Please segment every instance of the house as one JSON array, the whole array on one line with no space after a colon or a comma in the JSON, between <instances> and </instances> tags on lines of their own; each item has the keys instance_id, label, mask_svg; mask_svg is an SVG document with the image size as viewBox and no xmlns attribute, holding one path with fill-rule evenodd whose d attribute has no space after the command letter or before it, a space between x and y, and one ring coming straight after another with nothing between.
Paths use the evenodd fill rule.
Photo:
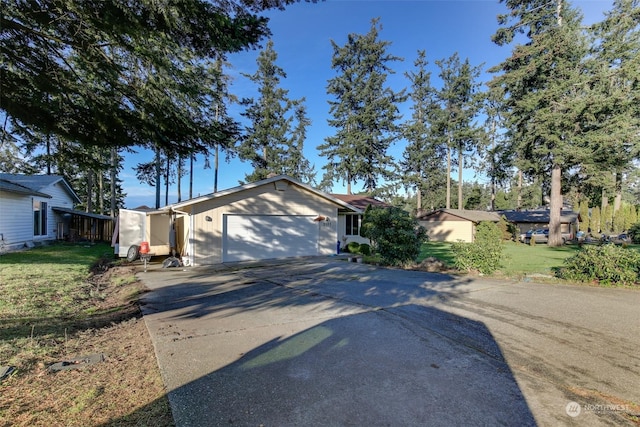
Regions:
<instances>
[{"instance_id":1,"label":"house","mask_svg":"<svg viewBox=\"0 0 640 427\"><path fill-rule=\"evenodd\" d=\"M458 242L456 241L473 242L475 237L476 228L479 223L483 221L489 221L496 222L500 221L500 215L496 212L472 210L446 209L441 209L421 214L418 218L419 223L426 228L430 240L435 241Z\"/></svg>"},{"instance_id":2,"label":"house","mask_svg":"<svg viewBox=\"0 0 640 427\"><path fill-rule=\"evenodd\" d=\"M549 227L550 213L549 209L543 209L539 210L503 211L499 213L518 228L517 235L523 234L530 230L545 229ZM578 229L578 225L580 220L579 213L576 212L563 210L560 217L561 227L561 232L567 240L572 240L575 236Z\"/></svg>"},{"instance_id":3,"label":"house","mask_svg":"<svg viewBox=\"0 0 640 427\"><path fill-rule=\"evenodd\" d=\"M362 220L363 214L368 206L381 207L390 207L386 203L366 195L357 195L331 194L331 196L348 204L353 207L358 208L357 212L342 211L338 217L338 235L341 241L341 246L345 247L348 243L353 242L370 244L370 240L360 236L360 227Z\"/></svg>"},{"instance_id":4,"label":"house","mask_svg":"<svg viewBox=\"0 0 640 427\"><path fill-rule=\"evenodd\" d=\"M280 175L166 206L162 209L171 214L176 235L177 252L192 265L204 265L238 261L305 256L335 254L337 249L339 216L363 213L360 209L326 193L316 190L285 175Z\"/></svg>"},{"instance_id":5,"label":"house","mask_svg":"<svg viewBox=\"0 0 640 427\"><path fill-rule=\"evenodd\" d=\"M60 175L27 175L0 173L0 243L6 250L17 249L56 240L86 238L92 240L107 240L110 235L112 221L111 217L73 210L74 205L80 203L80 200L66 180Z\"/></svg>"}]
</instances>

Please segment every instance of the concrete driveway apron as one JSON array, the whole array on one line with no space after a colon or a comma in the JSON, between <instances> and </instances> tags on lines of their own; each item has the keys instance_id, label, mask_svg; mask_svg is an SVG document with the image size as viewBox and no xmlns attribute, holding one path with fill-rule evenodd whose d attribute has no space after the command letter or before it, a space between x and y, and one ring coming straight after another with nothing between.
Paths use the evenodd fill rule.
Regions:
<instances>
[{"instance_id":1,"label":"concrete driveway apron","mask_svg":"<svg viewBox=\"0 0 640 427\"><path fill-rule=\"evenodd\" d=\"M638 359L629 348L601 350L619 352L605 375L616 377L624 384L605 387L604 392L627 405L628 412L612 410L605 413L581 410L596 402L604 403L594 390L601 391L602 359L583 355L587 345L579 342L582 334L597 334L602 327L588 323L577 329L540 294L542 290L561 300L572 287L481 281L428 273L376 268L329 258L309 258L285 261L182 269L152 268L138 275L152 291L145 296L143 311L154 345L177 426L245 425L249 426L350 425L360 426L459 425L594 425L629 424L630 401L638 402ZM572 381L566 369L580 363L579 381ZM567 328L579 339L577 344L562 337Z\"/></svg>"}]
</instances>

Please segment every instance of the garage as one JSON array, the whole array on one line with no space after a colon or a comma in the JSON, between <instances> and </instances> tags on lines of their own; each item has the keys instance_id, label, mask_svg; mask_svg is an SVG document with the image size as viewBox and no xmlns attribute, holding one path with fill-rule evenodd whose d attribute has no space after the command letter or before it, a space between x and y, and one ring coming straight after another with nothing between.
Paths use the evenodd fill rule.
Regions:
<instances>
[{"instance_id":1,"label":"garage","mask_svg":"<svg viewBox=\"0 0 640 427\"><path fill-rule=\"evenodd\" d=\"M178 229L177 241L184 242L179 249L180 256L191 266L211 265L229 262L335 254L340 237L337 228L339 215L362 213L360 209L334 197L284 175L277 175L262 180L201 196L165 207L168 212L183 220L183 226Z\"/></svg>"},{"instance_id":2,"label":"garage","mask_svg":"<svg viewBox=\"0 0 640 427\"><path fill-rule=\"evenodd\" d=\"M223 262L227 262L289 257L318 255L318 242L319 224L314 221L314 215L256 215L224 214L223 219Z\"/></svg>"}]
</instances>

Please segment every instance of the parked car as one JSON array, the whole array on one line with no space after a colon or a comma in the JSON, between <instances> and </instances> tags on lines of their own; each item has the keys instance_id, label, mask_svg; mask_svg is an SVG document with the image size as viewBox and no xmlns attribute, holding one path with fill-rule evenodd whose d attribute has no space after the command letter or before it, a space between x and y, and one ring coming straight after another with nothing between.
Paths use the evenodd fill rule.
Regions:
<instances>
[{"instance_id":1,"label":"parked car","mask_svg":"<svg viewBox=\"0 0 640 427\"><path fill-rule=\"evenodd\" d=\"M549 229L538 229L536 230L528 230L525 234L521 235L521 241L527 244L529 244L532 238L534 239L536 243L544 243L548 242Z\"/></svg>"},{"instance_id":2,"label":"parked car","mask_svg":"<svg viewBox=\"0 0 640 427\"><path fill-rule=\"evenodd\" d=\"M632 243L632 239L631 238L628 234L624 233L617 235L611 235L607 236L607 238L606 242L610 242L616 244L627 244Z\"/></svg>"},{"instance_id":3,"label":"parked car","mask_svg":"<svg viewBox=\"0 0 640 427\"><path fill-rule=\"evenodd\" d=\"M524 243L529 244L532 238L535 239L535 243L547 243L549 239L549 229L537 229L535 230L530 230L520 236L520 240ZM572 239L572 235L569 233L562 233L562 240L563 244Z\"/></svg>"}]
</instances>

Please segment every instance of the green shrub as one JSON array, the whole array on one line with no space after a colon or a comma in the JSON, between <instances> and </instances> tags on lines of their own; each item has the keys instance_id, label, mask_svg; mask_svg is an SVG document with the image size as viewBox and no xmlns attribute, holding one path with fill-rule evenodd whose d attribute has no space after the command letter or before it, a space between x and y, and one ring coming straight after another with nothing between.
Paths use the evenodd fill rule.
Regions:
<instances>
[{"instance_id":1,"label":"green shrub","mask_svg":"<svg viewBox=\"0 0 640 427\"><path fill-rule=\"evenodd\" d=\"M563 279L580 281L584 282L591 281L597 281L604 285L617 284L621 285L638 283L640 279L640 252L610 244L598 246L585 246L575 255L565 260L563 268L559 269L557 275Z\"/></svg>"},{"instance_id":2,"label":"green shrub","mask_svg":"<svg viewBox=\"0 0 640 427\"><path fill-rule=\"evenodd\" d=\"M369 244L364 244L364 243L359 245L359 253L363 255L367 256L371 255L371 251L370 246Z\"/></svg>"},{"instance_id":3,"label":"green shrub","mask_svg":"<svg viewBox=\"0 0 640 427\"><path fill-rule=\"evenodd\" d=\"M471 243L459 242L452 244L452 251L454 255L454 265L459 269L469 271L476 270L484 274L490 274L497 270L500 266L503 248L502 237L502 232L497 224L486 221L478 224L476 231L475 241Z\"/></svg>"},{"instance_id":4,"label":"green shrub","mask_svg":"<svg viewBox=\"0 0 640 427\"><path fill-rule=\"evenodd\" d=\"M418 220L410 216L408 212L396 207L375 207L369 206L365 211L361 228L361 235L371 240L375 252L381 257L382 262L391 265L400 265L415 261L420 252L421 244L427 240L426 230L418 224Z\"/></svg>"},{"instance_id":5,"label":"green shrub","mask_svg":"<svg viewBox=\"0 0 640 427\"><path fill-rule=\"evenodd\" d=\"M638 244L640 244L640 222L638 222L630 227L629 230L629 235L631 236L633 243Z\"/></svg>"},{"instance_id":6,"label":"green shrub","mask_svg":"<svg viewBox=\"0 0 640 427\"><path fill-rule=\"evenodd\" d=\"M507 221L505 216L501 216L499 221L497 225L501 232L503 240L517 240L517 232L518 230L516 225L512 223Z\"/></svg>"},{"instance_id":7,"label":"green shrub","mask_svg":"<svg viewBox=\"0 0 640 427\"><path fill-rule=\"evenodd\" d=\"M358 242L349 242L347 245L347 252L350 253L355 254L359 253L360 245Z\"/></svg>"}]
</instances>

